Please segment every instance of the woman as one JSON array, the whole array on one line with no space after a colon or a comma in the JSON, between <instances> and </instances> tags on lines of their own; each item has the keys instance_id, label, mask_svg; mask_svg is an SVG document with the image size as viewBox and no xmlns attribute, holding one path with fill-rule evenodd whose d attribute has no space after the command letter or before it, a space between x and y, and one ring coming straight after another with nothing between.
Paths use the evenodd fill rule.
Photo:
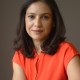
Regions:
<instances>
[{"instance_id":1,"label":"woman","mask_svg":"<svg viewBox=\"0 0 80 80\"><path fill-rule=\"evenodd\" d=\"M80 71L80 60L78 52L71 43L65 41L65 27L61 16L57 6L54 0L27 0L23 6L21 12L20 17L20 21L17 33L17 37L14 43L15 53L12 60L13 64L13 76L12 80L80 80L80 75L79 77Z\"/></svg>"}]
</instances>

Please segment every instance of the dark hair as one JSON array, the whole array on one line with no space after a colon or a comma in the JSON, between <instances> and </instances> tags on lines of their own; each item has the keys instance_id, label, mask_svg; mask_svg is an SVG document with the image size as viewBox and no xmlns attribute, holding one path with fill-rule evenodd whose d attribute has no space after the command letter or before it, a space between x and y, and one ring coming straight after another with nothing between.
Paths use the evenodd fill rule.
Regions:
<instances>
[{"instance_id":1,"label":"dark hair","mask_svg":"<svg viewBox=\"0 0 80 80\"><path fill-rule=\"evenodd\" d=\"M24 55L29 58L30 58L34 57L34 53L33 48L34 50L34 45L31 38L27 33L25 27L25 17L26 11L31 4L37 2L37 1L41 1L47 4L50 8L52 12L53 16L53 20L54 22L52 31L51 31L47 40L45 40L41 46L41 47L44 52L44 53L53 55L54 53L55 55L55 51L56 52L58 48L60 43L65 40L65 34L66 30L65 32L65 26L60 13L56 3L54 0L25 0L27 1L23 4L20 15L20 19L17 31L17 36L14 42L14 49L17 50L21 50Z\"/></svg>"}]
</instances>

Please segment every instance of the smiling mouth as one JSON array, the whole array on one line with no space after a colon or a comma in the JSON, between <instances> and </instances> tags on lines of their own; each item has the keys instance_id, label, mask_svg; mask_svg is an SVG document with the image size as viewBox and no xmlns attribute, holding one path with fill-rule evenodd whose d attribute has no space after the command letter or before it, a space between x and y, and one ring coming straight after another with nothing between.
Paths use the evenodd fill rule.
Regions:
<instances>
[{"instance_id":1,"label":"smiling mouth","mask_svg":"<svg viewBox=\"0 0 80 80\"><path fill-rule=\"evenodd\" d=\"M44 32L41 30L32 30L32 31L40 33L40 32Z\"/></svg>"}]
</instances>

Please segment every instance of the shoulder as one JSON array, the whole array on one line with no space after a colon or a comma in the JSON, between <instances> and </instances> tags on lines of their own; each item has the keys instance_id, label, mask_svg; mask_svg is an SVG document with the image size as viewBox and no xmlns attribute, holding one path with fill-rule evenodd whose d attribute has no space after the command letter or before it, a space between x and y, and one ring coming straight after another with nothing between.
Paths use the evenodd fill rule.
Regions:
<instances>
[{"instance_id":1,"label":"shoulder","mask_svg":"<svg viewBox=\"0 0 80 80\"><path fill-rule=\"evenodd\" d=\"M60 46L65 47L72 47L73 45L73 44L67 41L62 41L64 42L61 42Z\"/></svg>"},{"instance_id":2,"label":"shoulder","mask_svg":"<svg viewBox=\"0 0 80 80\"><path fill-rule=\"evenodd\" d=\"M60 49L68 51L71 51L78 52L77 48L71 43L67 41L65 41L60 44Z\"/></svg>"},{"instance_id":3,"label":"shoulder","mask_svg":"<svg viewBox=\"0 0 80 80\"><path fill-rule=\"evenodd\" d=\"M79 51L77 49L72 43L65 41L61 43L60 46L60 52L63 53L63 54L65 58L66 59L74 57L75 55L79 55Z\"/></svg>"},{"instance_id":4,"label":"shoulder","mask_svg":"<svg viewBox=\"0 0 80 80\"><path fill-rule=\"evenodd\" d=\"M22 54L21 50L18 50L14 52L13 60L14 59L18 59L16 58L22 59L26 57Z\"/></svg>"},{"instance_id":5,"label":"shoulder","mask_svg":"<svg viewBox=\"0 0 80 80\"><path fill-rule=\"evenodd\" d=\"M21 50L17 50L16 52L15 50L12 60L12 64L13 62L18 64L19 65L23 68L24 66L25 59L28 59L22 54Z\"/></svg>"},{"instance_id":6,"label":"shoulder","mask_svg":"<svg viewBox=\"0 0 80 80\"><path fill-rule=\"evenodd\" d=\"M79 56L80 56L79 52L75 46L71 43L66 41L65 41L61 43L60 46L60 56L63 56L65 68L66 68L68 64L71 60L72 59L74 58L72 57Z\"/></svg>"}]
</instances>

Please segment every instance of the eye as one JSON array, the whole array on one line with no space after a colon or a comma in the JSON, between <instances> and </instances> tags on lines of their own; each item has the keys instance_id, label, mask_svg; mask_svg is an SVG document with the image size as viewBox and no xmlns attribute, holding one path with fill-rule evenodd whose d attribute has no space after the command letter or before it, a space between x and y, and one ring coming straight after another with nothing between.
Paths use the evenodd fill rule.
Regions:
<instances>
[{"instance_id":1,"label":"eye","mask_svg":"<svg viewBox=\"0 0 80 80\"><path fill-rule=\"evenodd\" d=\"M36 17L33 15L29 15L28 18L32 20L33 19Z\"/></svg>"},{"instance_id":2,"label":"eye","mask_svg":"<svg viewBox=\"0 0 80 80\"><path fill-rule=\"evenodd\" d=\"M49 16L45 15L42 17L44 20L48 20L49 18Z\"/></svg>"}]
</instances>

